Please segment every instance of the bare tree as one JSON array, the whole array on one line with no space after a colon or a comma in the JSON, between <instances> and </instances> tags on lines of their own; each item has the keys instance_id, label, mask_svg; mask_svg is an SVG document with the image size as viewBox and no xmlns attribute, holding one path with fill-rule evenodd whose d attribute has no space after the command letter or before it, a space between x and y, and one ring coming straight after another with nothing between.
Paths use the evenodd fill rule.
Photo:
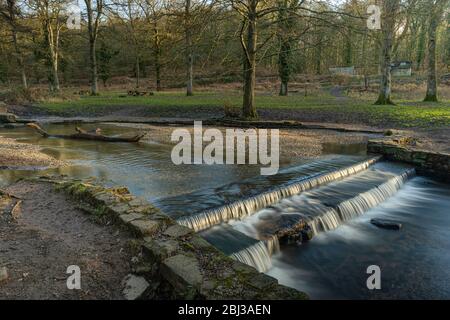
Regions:
<instances>
[{"instance_id":1,"label":"bare tree","mask_svg":"<svg viewBox=\"0 0 450 320\"><path fill-rule=\"evenodd\" d=\"M96 50L96 44L98 36L99 26L100 20L103 13L104 5L104 0L83 0L85 1L87 17L89 44L90 71L91 91L92 95L98 95L98 75L97 71Z\"/></svg>"},{"instance_id":2,"label":"bare tree","mask_svg":"<svg viewBox=\"0 0 450 320\"><path fill-rule=\"evenodd\" d=\"M297 39L294 28L296 24L296 17L293 13L300 4L300 0L277 0L278 12L278 26L277 35L279 43L278 66L278 72L281 82L279 96L288 96L288 84L290 79L292 67L291 61L292 57L294 40ZM301 1L303 4L304 0Z\"/></svg>"},{"instance_id":3,"label":"bare tree","mask_svg":"<svg viewBox=\"0 0 450 320\"><path fill-rule=\"evenodd\" d=\"M429 17L428 36L428 52L427 75L427 87L426 96L424 101L431 102L438 102L437 88L436 55L437 30L444 16L444 10L450 1L446 0L430 0L429 9L431 13Z\"/></svg>"},{"instance_id":4,"label":"bare tree","mask_svg":"<svg viewBox=\"0 0 450 320\"><path fill-rule=\"evenodd\" d=\"M258 116L256 109L255 102L256 71L257 61L257 53L267 42L266 40L258 46L258 21L267 15L276 12L276 7L266 7L263 0L230 0L233 8L241 15L242 19L240 34L240 41L244 54L243 71L244 80L243 89L244 93L242 111L244 117L249 118L257 118Z\"/></svg>"},{"instance_id":5,"label":"bare tree","mask_svg":"<svg viewBox=\"0 0 450 320\"><path fill-rule=\"evenodd\" d=\"M21 18L21 10L18 4L18 0L2 0L0 3L0 17L9 25L11 34L12 42L13 43L15 59L21 74L21 79L23 88L28 88L27 78L26 73L23 54L21 48L19 44L19 33L27 30L23 27L20 22Z\"/></svg>"},{"instance_id":6,"label":"bare tree","mask_svg":"<svg viewBox=\"0 0 450 320\"><path fill-rule=\"evenodd\" d=\"M162 42L163 36L161 32L161 21L164 16L163 7L163 0L137 0L138 4L141 8L144 14L146 20L149 25L151 30L152 48L152 57L153 65L155 70L156 86L156 91L161 91L162 89L161 83L162 59Z\"/></svg>"},{"instance_id":7,"label":"bare tree","mask_svg":"<svg viewBox=\"0 0 450 320\"><path fill-rule=\"evenodd\" d=\"M383 0L382 15L382 40L380 62L381 77L380 84L379 97L375 104L380 105L386 105L393 104L391 97L392 85L392 79L391 70L393 49L394 47L396 20L400 7L400 0Z\"/></svg>"},{"instance_id":8,"label":"bare tree","mask_svg":"<svg viewBox=\"0 0 450 320\"><path fill-rule=\"evenodd\" d=\"M141 59L140 61L141 52L140 48L142 47L141 39L139 37L139 33L138 26L141 19L142 9L141 5L139 0L119 0L112 3L116 10L109 10L114 16L124 24L126 28L129 32L127 32L127 38L131 38L132 47L134 51L135 60L134 67L136 82L136 88L140 88L140 76L141 72L140 69Z\"/></svg>"},{"instance_id":9,"label":"bare tree","mask_svg":"<svg viewBox=\"0 0 450 320\"><path fill-rule=\"evenodd\" d=\"M194 75L194 67L195 45L201 36L203 30L212 20L210 15L218 0L185 0L177 1L167 1L167 10L166 15L171 16L176 18L176 22L182 26L185 59L186 77L186 95L191 97L194 93L193 87Z\"/></svg>"},{"instance_id":10,"label":"bare tree","mask_svg":"<svg viewBox=\"0 0 450 320\"><path fill-rule=\"evenodd\" d=\"M37 0L31 2L31 6L36 11L37 16L41 23L47 48L48 48L48 54L47 54L50 66L49 81L50 90L56 92L60 91L60 85L58 73L58 69L60 53L60 34L65 21L63 15L65 6L68 4L66 0Z\"/></svg>"}]
</instances>

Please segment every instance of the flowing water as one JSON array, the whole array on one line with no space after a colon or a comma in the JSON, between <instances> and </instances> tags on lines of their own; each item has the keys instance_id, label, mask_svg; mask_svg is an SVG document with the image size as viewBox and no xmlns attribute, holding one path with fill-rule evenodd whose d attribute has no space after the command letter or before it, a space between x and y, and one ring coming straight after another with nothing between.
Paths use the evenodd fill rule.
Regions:
<instances>
[{"instance_id":1,"label":"flowing water","mask_svg":"<svg viewBox=\"0 0 450 320\"><path fill-rule=\"evenodd\" d=\"M204 230L216 225L235 219L243 219L259 210L277 202L284 198L294 195L324 184L341 179L364 170L379 160L379 157L373 157L366 160L361 159L357 162L355 158L346 158L334 158L323 161L316 161L312 163L284 170L274 178L262 178L240 182L238 187L234 184L223 187L213 195L209 195L209 201L201 201L205 197L204 193L196 193L177 198L179 204L185 207L187 198L196 203L206 204L211 203L211 199L219 197L214 208L191 214L185 212L183 216L176 216L171 209L174 201L170 201L170 205L166 207L168 213L177 218L178 222L197 231ZM239 190L238 194L231 192L235 189ZM274 181L278 185L271 187ZM267 183L268 179L273 180Z\"/></svg>"},{"instance_id":2,"label":"flowing water","mask_svg":"<svg viewBox=\"0 0 450 320\"><path fill-rule=\"evenodd\" d=\"M392 197L383 203L341 226L333 231L321 233L307 244L285 247L272 261L273 267L268 273L279 279L281 283L306 291L314 299L450 299L450 210L450 187L422 177L415 177L410 180ZM369 276L366 272L369 265L378 265L381 270L381 290L367 290L366 281ZM401 222L403 226L401 231L382 230L370 224L372 218L383 218Z\"/></svg>"},{"instance_id":3,"label":"flowing water","mask_svg":"<svg viewBox=\"0 0 450 320\"><path fill-rule=\"evenodd\" d=\"M230 256L278 278L280 282L307 292L313 298L450 298L450 187L416 175L413 169L405 165L382 162L379 158L366 155L364 145L343 146L330 144L323 145L325 156L318 160L294 161L282 167L277 175L268 177L260 176L259 166L238 165L234 166L183 165L175 167L170 160L171 146L162 144L133 144L53 139L44 139L25 129L0 130L0 135L15 138L41 146L45 152L61 160L69 160L73 165L64 168L44 170L45 173L59 173L78 178L95 177L107 185L125 185L135 194L145 197L179 222L196 230L203 237ZM276 232L283 228L288 228L302 221L310 226L315 236L311 242L280 247ZM382 273L382 291L369 291L366 286L366 268L371 265L380 265ZM43 173L29 170L0 170L0 187L20 178ZM369 223L371 218L391 218L403 224L403 229L397 232L379 229ZM132 131L124 127L102 126L103 133L112 135ZM73 125L53 125L46 128L53 133L67 133L73 130Z\"/></svg>"}]
</instances>

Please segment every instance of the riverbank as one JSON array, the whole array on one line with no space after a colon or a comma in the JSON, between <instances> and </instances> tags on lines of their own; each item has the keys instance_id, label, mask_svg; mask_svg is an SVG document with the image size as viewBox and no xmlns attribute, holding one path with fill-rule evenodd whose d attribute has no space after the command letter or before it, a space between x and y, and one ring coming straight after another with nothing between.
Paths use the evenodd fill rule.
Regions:
<instances>
[{"instance_id":1,"label":"riverbank","mask_svg":"<svg viewBox=\"0 0 450 320\"><path fill-rule=\"evenodd\" d=\"M61 161L54 158L41 152L40 148L30 144L18 142L14 139L2 137L0 135L0 168L6 169L23 168L27 168L31 169L36 168L45 168L60 167L66 165L65 161Z\"/></svg>"},{"instance_id":2,"label":"riverbank","mask_svg":"<svg viewBox=\"0 0 450 320\"><path fill-rule=\"evenodd\" d=\"M279 285L277 280L260 273L255 269L228 257L189 229L179 225L143 199L135 197L124 187L104 188L91 182L82 182L59 177L42 177L38 179L20 181L3 190L0 200L0 233L2 237L0 244L0 266L2 273L0 299L220 299L307 299L306 295L294 289ZM70 290L67 286L67 269L70 265L80 267L81 290Z\"/></svg>"}]
</instances>

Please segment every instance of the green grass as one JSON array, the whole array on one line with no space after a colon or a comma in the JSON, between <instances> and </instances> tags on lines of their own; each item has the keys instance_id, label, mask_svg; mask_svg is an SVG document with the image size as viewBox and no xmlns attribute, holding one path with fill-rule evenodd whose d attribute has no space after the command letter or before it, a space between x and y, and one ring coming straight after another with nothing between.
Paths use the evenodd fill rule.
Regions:
<instances>
[{"instance_id":1,"label":"green grass","mask_svg":"<svg viewBox=\"0 0 450 320\"><path fill-rule=\"evenodd\" d=\"M446 100L439 103L426 103L408 100L396 100L397 106L375 106L372 99L364 98L351 98L340 100L326 94L315 96L292 95L288 97L283 97L267 95L257 95L256 104L258 109L271 109L274 113L278 109L283 109L284 112L291 112L301 119L303 114L309 120L314 121L316 115L317 121L356 123L363 123L378 126L391 125L401 127L418 127L433 128L450 126L450 100ZM86 116L107 113L108 108L121 106L125 108L129 106L142 106L145 110L147 106L150 112L163 112L168 109L175 109L192 113L197 108L217 110L222 110L225 104L240 107L242 99L238 92L218 92L198 93L192 97L187 97L181 92L160 93L147 97L120 97L119 93L110 92L97 96L92 96L81 97L73 100L57 101L48 101L40 103L39 108L55 115L81 115ZM217 112L219 117L222 112Z\"/></svg>"}]
</instances>

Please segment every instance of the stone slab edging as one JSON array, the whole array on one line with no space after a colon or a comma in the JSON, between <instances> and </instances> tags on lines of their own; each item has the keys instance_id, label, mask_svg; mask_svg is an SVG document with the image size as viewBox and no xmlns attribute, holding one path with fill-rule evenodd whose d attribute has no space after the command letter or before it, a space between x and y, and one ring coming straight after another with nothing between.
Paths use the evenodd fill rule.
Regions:
<instances>
[{"instance_id":1,"label":"stone slab edging","mask_svg":"<svg viewBox=\"0 0 450 320\"><path fill-rule=\"evenodd\" d=\"M442 153L419 149L413 146L409 146L390 139L381 139L379 140L369 140L368 145L368 152L383 155L387 160L405 162L415 166L418 174L430 176L445 182L450 182L450 153Z\"/></svg>"},{"instance_id":2,"label":"stone slab edging","mask_svg":"<svg viewBox=\"0 0 450 320\"><path fill-rule=\"evenodd\" d=\"M53 183L56 189L65 192L78 202L81 208L95 217L100 219L106 217L124 226L136 235L140 246L143 262L136 273L144 277L151 285L154 293L149 297L156 299L166 298L177 299L244 299L267 300L301 300L308 299L307 295L294 289L279 284L276 279L261 273L252 267L246 265L227 256L198 235L192 230L178 224L144 199L131 195L126 187L106 188L87 181L71 180L65 178L41 177L37 180Z\"/></svg>"}]
</instances>

